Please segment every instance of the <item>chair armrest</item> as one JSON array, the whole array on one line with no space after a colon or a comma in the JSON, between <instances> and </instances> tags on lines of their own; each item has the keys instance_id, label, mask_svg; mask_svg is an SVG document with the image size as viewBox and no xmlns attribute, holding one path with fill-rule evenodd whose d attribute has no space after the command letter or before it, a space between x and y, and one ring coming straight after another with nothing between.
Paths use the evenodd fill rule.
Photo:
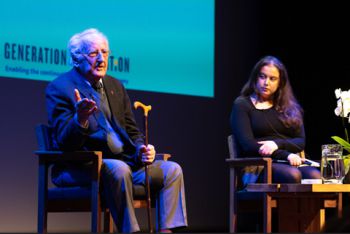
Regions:
<instances>
[{"instance_id":1,"label":"chair armrest","mask_svg":"<svg viewBox=\"0 0 350 234\"><path fill-rule=\"evenodd\" d=\"M305 151L304 150L302 151L298 153L297 153L301 158L305 158Z\"/></svg>"},{"instance_id":2,"label":"chair armrest","mask_svg":"<svg viewBox=\"0 0 350 234\"><path fill-rule=\"evenodd\" d=\"M272 171L271 167L272 163L272 159L270 158L263 157L261 158L237 158L231 159L233 158L226 159L226 163L227 161L229 164L230 170L234 172L235 168L241 168L247 166L257 166L261 165L265 167L266 169L264 172L264 182L267 183L271 183L272 181Z\"/></svg>"},{"instance_id":3,"label":"chair armrest","mask_svg":"<svg viewBox=\"0 0 350 234\"><path fill-rule=\"evenodd\" d=\"M51 164L55 163L72 162L92 162L91 173L92 171L92 188L94 191L98 191L99 182L102 163L102 151L76 151L72 152L54 151L35 151L36 155L38 155L39 159L39 183L48 185L47 184L48 168Z\"/></svg>"},{"instance_id":4,"label":"chair armrest","mask_svg":"<svg viewBox=\"0 0 350 234\"><path fill-rule=\"evenodd\" d=\"M162 160L167 161L171 156L171 154L163 153L157 153L155 156L155 160Z\"/></svg>"},{"instance_id":5,"label":"chair armrest","mask_svg":"<svg viewBox=\"0 0 350 234\"><path fill-rule=\"evenodd\" d=\"M39 156L39 160L44 163L66 162L73 161L87 161L98 160L102 160L102 152L98 151L76 151L72 152L56 151L36 151L35 154Z\"/></svg>"}]
</instances>

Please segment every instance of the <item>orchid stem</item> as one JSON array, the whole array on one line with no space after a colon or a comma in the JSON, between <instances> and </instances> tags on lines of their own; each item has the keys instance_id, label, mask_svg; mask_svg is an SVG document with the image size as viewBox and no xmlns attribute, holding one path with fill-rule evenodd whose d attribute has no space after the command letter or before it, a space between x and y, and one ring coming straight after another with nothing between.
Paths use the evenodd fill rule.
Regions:
<instances>
[{"instance_id":1,"label":"orchid stem","mask_svg":"<svg viewBox=\"0 0 350 234\"><path fill-rule=\"evenodd\" d=\"M345 129L345 137L347 142L349 142L349 140L347 128L343 128Z\"/></svg>"}]
</instances>

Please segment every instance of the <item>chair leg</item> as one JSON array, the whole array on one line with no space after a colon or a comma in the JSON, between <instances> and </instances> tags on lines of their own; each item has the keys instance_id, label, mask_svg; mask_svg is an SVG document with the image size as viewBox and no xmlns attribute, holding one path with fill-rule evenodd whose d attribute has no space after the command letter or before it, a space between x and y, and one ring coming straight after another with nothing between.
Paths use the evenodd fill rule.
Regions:
<instances>
[{"instance_id":1,"label":"chair leg","mask_svg":"<svg viewBox=\"0 0 350 234\"><path fill-rule=\"evenodd\" d=\"M342 205L343 201L342 203L343 198L342 200L343 195L340 191L338 194L337 203L337 214L338 218L342 218L343 216L343 207Z\"/></svg>"},{"instance_id":2,"label":"chair leg","mask_svg":"<svg viewBox=\"0 0 350 234\"><path fill-rule=\"evenodd\" d=\"M101 208L100 197L98 191L98 187L93 185L95 184L93 183L92 193L91 204L91 232L94 233L100 233L101 231L101 212L102 212Z\"/></svg>"},{"instance_id":3,"label":"chair leg","mask_svg":"<svg viewBox=\"0 0 350 234\"><path fill-rule=\"evenodd\" d=\"M39 183L38 190L38 207L37 228L38 233L47 233L47 174L48 174L47 170L47 166L39 160L39 170L38 183Z\"/></svg>"},{"instance_id":4,"label":"chair leg","mask_svg":"<svg viewBox=\"0 0 350 234\"><path fill-rule=\"evenodd\" d=\"M109 209L105 209L104 214L104 233L113 233L114 231L114 223Z\"/></svg>"},{"instance_id":5,"label":"chair leg","mask_svg":"<svg viewBox=\"0 0 350 234\"><path fill-rule=\"evenodd\" d=\"M236 179L235 170L234 168L230 168L230 173L229 196L230 196L229 201L229 212L230 210L229 219L230 217L229 225L230 233L236 233L237 231L237 204L235 194L235 187Z\"/></svg>"},{"instance_id":6,"label":"chair leg","mask_svg":"<svg viewBox=\"0 0 350 234\"><path fill-rule=\"evenodd\" d=\"M160 230L160 200L159 193L157 193L155 201L156 209L155 221L156 221L155 227L155 231L157 234Z\"/></svg>"},{"instance_id":7,"label":"chair leg","mask_svg":"<svg viewBox=\"0 0 350 234\"><path fill-rule=\"evenodd\" d=\"M41 208L42 205L39 205L38 214L38 221L37 232L40 233L47 233L47 213L44 208ZM39 201L39 203L43 203L43 201Z\"/></svg>"},{"instance_id":8,"label":"chair leg","mask_svg":"<svg viewBox=\"0 0 350 234\"><path fill-rule=\"evenodd\" d=\"M272 226L271 223L272 219L271 202L271 196L266 193L264 195L264 203L263 212L264 216L263 218L264 222L263 227L264 228L263 232L266 233L271 233Z\"/></svg>"}]
</instances>

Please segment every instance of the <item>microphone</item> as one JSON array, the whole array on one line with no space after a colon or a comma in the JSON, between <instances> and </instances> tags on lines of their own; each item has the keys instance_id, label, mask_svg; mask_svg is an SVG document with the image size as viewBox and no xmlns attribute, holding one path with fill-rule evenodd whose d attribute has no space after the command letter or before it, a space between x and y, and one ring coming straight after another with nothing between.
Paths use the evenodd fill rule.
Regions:
<instances>
[{"instance_id":1,"label":"microphone","mask_svg":"<svg viewBox=\"0 0 350 234\"><path fill-rule=\"evenodd\" d=\"M313 161L309 159L304 159L304 161L301 165L302 167L303 163L305 165L316 167L320 167L320 163ZM286 160L276 159L278 160L273 160L273 162L282 163L289 164L289 162L290 161Z\"/></svg>"},{"instance_id":2,"label":"microphone","mask_svg":"<svg viewBox=\"0 0 350 234\"><path fill-rule=\"evenodd\" d=\"M310 166L319 167L320 167L320 163L313 161L309 159L305 159L304 162L304 164L306 164Z\"/></svg>"}]
</instances>

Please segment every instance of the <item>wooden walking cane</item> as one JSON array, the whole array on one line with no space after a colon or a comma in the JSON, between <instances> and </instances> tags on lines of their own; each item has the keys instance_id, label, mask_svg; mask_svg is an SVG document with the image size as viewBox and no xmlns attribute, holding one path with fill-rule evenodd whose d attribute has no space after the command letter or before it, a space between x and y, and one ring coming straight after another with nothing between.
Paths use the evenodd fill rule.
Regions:
<instances>
[{"instance_id":1,"label":"wooden walking cane","mask_svg":"<svg viewBox=\"0 0 350 234\"><path fill-rule=\"evenodd\" d=\"M147 199L146 201L147 205L148 223L149 229L149 233L153 233L154 232L153 228L151 212L151 205L150 192L149 175L149 171L148 166L149 165L145 164L145 175L146 195ZM149 142L148 141L148 113L151 109L151 105L149 105L147 106L142 103L138 101L135 101L134 104L134 108L136 109L139 107L141 107L144 113L144 127L145 141L145 145L147 146Z\"/></svg>"}]
</instances>

